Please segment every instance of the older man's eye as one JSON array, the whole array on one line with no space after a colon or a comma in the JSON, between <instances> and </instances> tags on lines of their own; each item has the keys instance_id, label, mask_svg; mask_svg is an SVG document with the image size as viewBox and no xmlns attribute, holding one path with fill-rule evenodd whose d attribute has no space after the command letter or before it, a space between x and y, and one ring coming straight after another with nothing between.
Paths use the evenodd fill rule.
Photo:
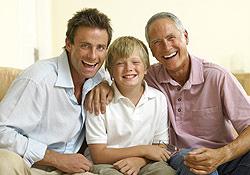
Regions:
<instances>
[{"instance_id":1,"label":"older man's eye","mask_svg":"<svg viewBox=\"0 0 250 175\"><path fill-rule=\"evenodd\" d=\"M83 44L80 44L80 48L86 49L91 47L90 44L85 43L81 43Z\"/></svg>"}]
</instances>

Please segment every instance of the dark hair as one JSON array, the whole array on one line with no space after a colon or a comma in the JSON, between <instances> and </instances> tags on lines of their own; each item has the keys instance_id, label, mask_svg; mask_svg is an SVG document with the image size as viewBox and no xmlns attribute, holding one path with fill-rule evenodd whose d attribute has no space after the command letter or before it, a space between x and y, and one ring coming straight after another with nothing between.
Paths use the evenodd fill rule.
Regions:
<instances>
[{"instance_id":1,"label":"dark hair","mask_svg":"<svg viewBox=\"0 0 250 175\"><path fill-rule=\"evenodd\" d=\"M72 44L74 43L74 39L76 30L80 27L82 27L82 26L95 28L104 29L107 31L108 37L108 45L110 44L112 37L112 28L110 23L110 19L104 14L98 11L97 9L93 8L85 8L80 11L76 12L76 13L68 22L66 36Z\"/></svg>"}]
</instances>

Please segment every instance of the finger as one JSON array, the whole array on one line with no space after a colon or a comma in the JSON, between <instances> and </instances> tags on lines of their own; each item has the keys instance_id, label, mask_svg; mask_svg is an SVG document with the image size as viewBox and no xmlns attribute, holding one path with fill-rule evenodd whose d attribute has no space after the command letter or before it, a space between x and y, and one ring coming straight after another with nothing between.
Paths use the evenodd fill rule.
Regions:
<instances>
[{"instance_id":1,"label":"finger","mask_svg":"<svg viewBox=\"0 0 250 175\"><path fill-rule=\"evenodd\" d=\"M185 161L192 162L197 162L206 161L207 159L206 153L205 152L201 152L198 154L190 154L188 153L184 158Z\"/></svg>"},{"instance_id":2,"label":"finger","mask_svg":"<svg viewBox=\"0 0 250 175\"><path fill-rule=\"evenodd\" d=\"M95 115L99 115L100 107L100 92L99 88L95 88L94 97L94 109Z\"/></svg>"},{"instance_id":3,"label":"finger","mask_svg":"<svg viewBox=\"0 0 250 175\"><path fill-rule=\"evenodd\" d=\"M107 95L107 100L106 101L108 105L112 100L114 95L113 88L111 88L111 89Z\"/></svg>"},{"instance_id":4,"label":"finger","mask_svg":"<svg viewBox=\"0 0 250 175\"><path fill-rule=\"evenodd\" d=\"M188 152L188 155L192 155L201 154L207 150L206 148L198 148L196 149L191 150L193 151Z\"/></svg>"},{"instance_id":5,"label":"finger","mask_svg":"<svg viewBox=\"0 0 250 175\"><path fill-rule=\"evenodd\" d=\"M119 170L128 164L123 160L121 160L113 164L114 168Z\"/></svg>"},{"instance_id":6,"label":"finger","mask_svg":"<svg viewBox=\"0 0 250 175\"><path fill-rule=\"evenodd\" d=\"M81 169L80 168L79 173L85 173L87 171L83 169Z\"/></svg>"},{"instance_id":7,"label":"finger","mask_svg":"<svg viewBox=\"0 0 250 175\"><path fill-rule=\"evenodd\" d=\"M209 174L210 172L205 171L203 170L199 170L191 168L190 171L194 173L194 174L205 175Z\"/></svg>"},{"instance_id":8,"label":"finger","mask_svg":"<svg viewBox=\"0 0 250 175\"><path fill-rule=\"evenodd\" d=\"M84 156L82 156L82 157L81 161L82 159L81 164L82 164L89 167L89 168L92 167L93 163L90 161Z\"/></svg>"},{"instance_id":9,"label":"finger","mask_svg":"<svg viewBox=\"0 0 250 175\"><path fill-rule=\"evenodd\" d=\"M198 170L207 171L208 169L208 165L207 167L206 163L202 162L199 162L195 164L193 163L189 163L185 161L184 162L184 163L187 167Z\"/></svg>"},{"instance_id":10,"label":"finger","mask_svg":"<svg viewBox=\"0 0 250 175\"><path fill-rule=\"evenodd\" d=\"M100 99L101 105L101 112L103 115L106 111L107 97L105 90L101 90L100 98L102 99Z\"/></svg>"},{"instance_id":11,"label":"finger","mask_svg":"<svg viewBox=\"0 0 250 175\"><path fill-rule=\"evenodd\" d=\"M164 148L165 152L164 154L167 159L170 159L171 155L171 152L165 149Z\"/></svg>"},{"instance_id":12,"label":"finger","mask_svg":"<svg viewBox=\"0 0 250 175\"><path fill-rule=\"evenodd\" d=\"M138 171L134 171L132 175L137 175L138 173Z\"/></svg>"},{"instance_id":13,"label":"finger","mask_svg":"<svg viewBox=\"0 0 250 175\"><path fill-rule=\"evenodd\" d=\"M90 166L86 165L87 164L82 164L82 165L81 169L85 171L83 172L87 171L90 171Z\"/></svg>"},{"instance_id":14,"label":"finger","mask_svg":"<svg viewBox=\"0 0 250 175\"><path fill-rule=\"evenodd\" d=\"M91 113L93 113L92 103L93 101L93 93L94 95L93 91L90 91L86 96L84 102L84 106L88 112L89 111Z\"/></svg>"},{"instance_id":15,"label":"finger","mask_svg":"<svg viewBox=\"0 0 250 175\"><path fill-rule=\"evenodd\" d=\"M127 166L122 167L120 170L120 172L124 173L128 171L130 168L130 167L126 165Z\"/></svg>"},{"instance_id":16,"label":"finger","mask_svg":"<svg viewBox=\"0 0 250 175\"><path fill-rule=\"evenodd\" d=\"M124 173L127 175L132 175L135 171L136 170L130 169L126 172Z\"/></svg>"}]
</instances>

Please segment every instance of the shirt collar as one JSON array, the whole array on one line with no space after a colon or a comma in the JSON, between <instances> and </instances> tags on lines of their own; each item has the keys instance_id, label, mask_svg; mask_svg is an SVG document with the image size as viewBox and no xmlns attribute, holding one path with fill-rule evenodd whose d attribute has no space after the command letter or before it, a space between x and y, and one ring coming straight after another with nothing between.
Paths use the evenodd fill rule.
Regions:
<instances>
[{"instance_id":1,"label":"shirt collar","mask_svg":"<svg viewBox=\"0 0 250 175\"><path fill-rule=\"evenodd\" d=\"M200 59L194 56L190 56L191 62L191 67L190 76L188 81L190 81L190 83L194 85L203 83L204 81L204 74L203 61Z\"/></svg>"},{"instance_id":2,"label":"shirt collar","mask_svg":"<svg viewBox=\"0 0 250 175\"><path fill-rule=\"evenodd\" d=\"M204 81L203 65L203 61L200 59L194 56L190 55L191 65L190 75L188 81L186 83L187 86L189 86L203 83ZM160 83L171 83L173 85L178 85L178 83L172 79L166 70L163 65L161 65L159 73L158 79Z\"/></svg>"},{"instance_id":3,"label":"shirt collar","mask_svg":"<svg viewBox=\"0 0 250 175\"><path fill-rule=\"evenodd\" d=\"M58 64L57 71L58 75L57 80L55 85L61 87L70 88L74 88L74 86L71 74L69 65L68 58L66 51L64 51L59 57L57 60L57 66Z\"/></svg>"},{"instance_id":4,"label":"shirt collar","mask_svg":"<svg viewBox=\"0 0 250 175\"><path fill-rule=\"evenodd\" d=\"M144 98L146 100L152 98L154 98L156 95L151 91L149 89L148 85L144 79L143 83L145 88L144 91L144 92L140 100L141 101L143 100L144 102ZM114 81L112 84L112 85L114 92L114 101L115 103L119 101L121 99L128 99L128 98L122 95L118 89Z\"/></svg>"}]
</instances>

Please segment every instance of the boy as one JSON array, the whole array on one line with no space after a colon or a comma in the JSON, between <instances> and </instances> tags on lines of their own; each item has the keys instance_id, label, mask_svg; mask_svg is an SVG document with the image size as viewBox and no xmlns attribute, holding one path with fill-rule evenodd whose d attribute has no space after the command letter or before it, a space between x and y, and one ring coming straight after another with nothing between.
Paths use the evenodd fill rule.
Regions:
<instances>
[{"instance_id":1,"label":"boy","mask_svg":"<svg viewBox=\"0 0 250 175\"><path fill-rule=\"evenodd\" d=\"M164 162L169 158L169 152L165 149L154 144L158 144L160 140L167 142L168 135L167 118L167 104L165 96L159 91L148 86L144 80L144 75L149 65L149 58L146 46L139 40L133 37L120 37L113 42L108 51L106 64L106 68L108 69L113 80L112 88L114 88L115 96L112 101L107 107L106 113L98 116L88 113L86 124L86 128L87 132L86 137L92 158L95 164L100 164L93 167L93 172L103 174L119 174L123 173L132 174L136 174L150 171L153 174L173 174L176 172ZM148 162L145 158L161 162Z\"/></svg>"}]
</instances>

